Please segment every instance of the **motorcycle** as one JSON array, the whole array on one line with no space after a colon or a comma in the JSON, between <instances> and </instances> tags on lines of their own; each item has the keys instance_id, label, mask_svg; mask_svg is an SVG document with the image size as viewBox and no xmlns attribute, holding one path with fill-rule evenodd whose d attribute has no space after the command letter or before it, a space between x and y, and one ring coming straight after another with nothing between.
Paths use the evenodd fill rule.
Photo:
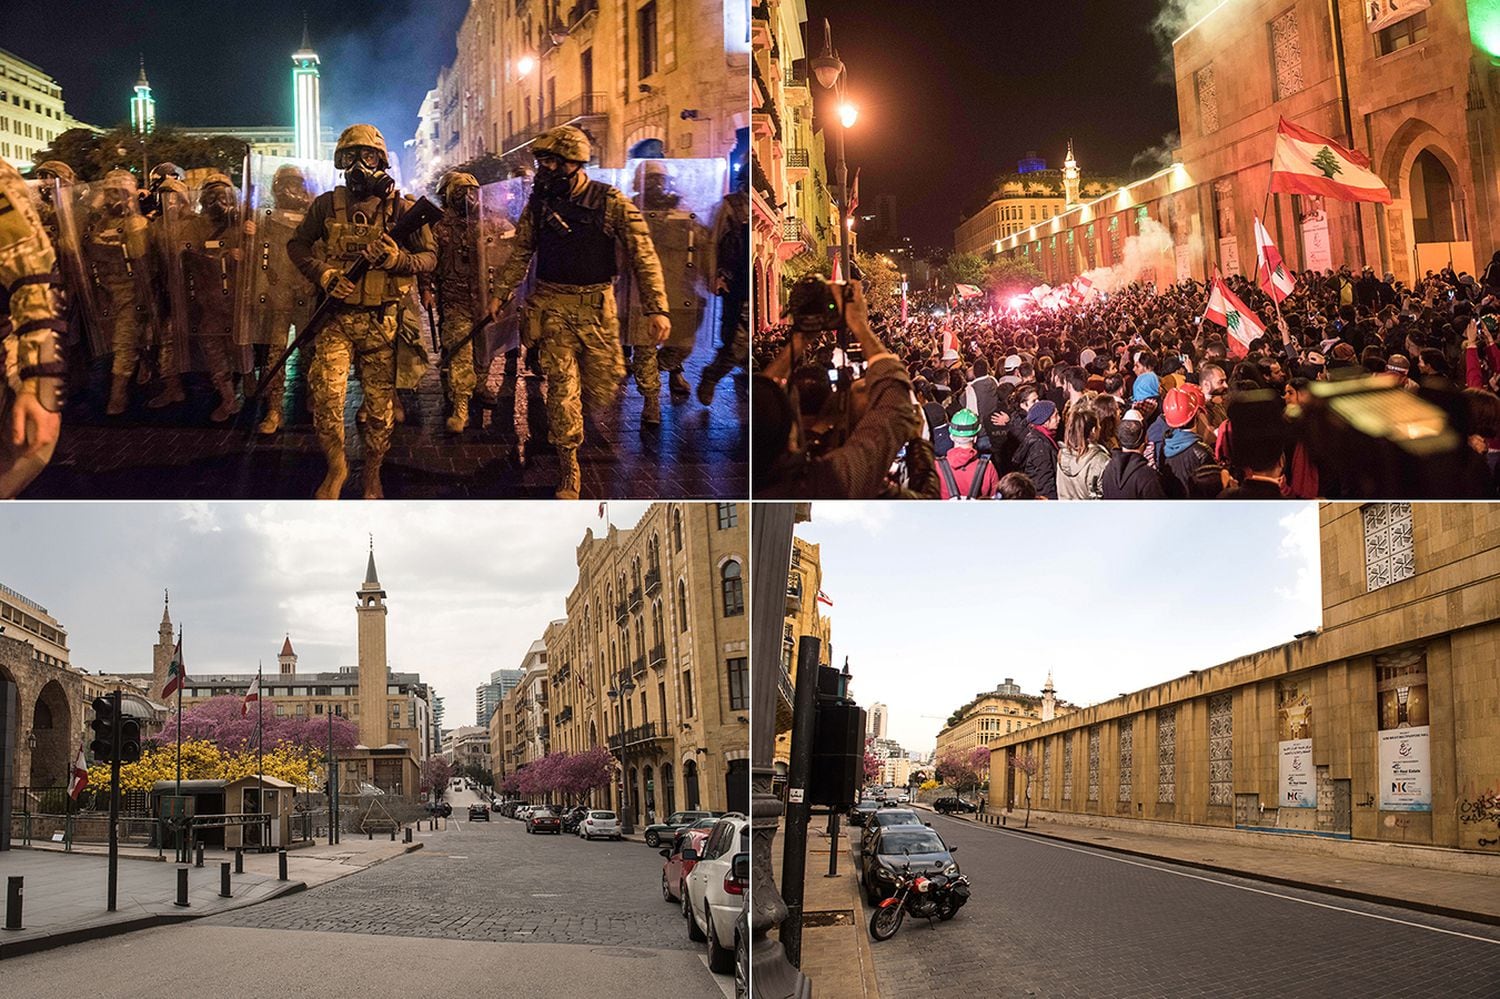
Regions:
<instances>
[{"instance_id":1,"label":"motorcycle","mask_svg":"<svg viewBox=\"0 0 1500 999\"><path fill-rule=\"evenodd\" d=\"M576 834L578 826L587 813L587 809L575 809L563 816L561 829L563 834Z\"/></svg>"},{"instance_id":2,"label":"motorcycle","mask_svg":"<svg viewBox=\"0 0 1500 999\"><path fill-rule=\"evenodd\" d=\"M949 921L969 899L971 882L965 875L912 875L909 863L899 879L893 894L881 902L872 914L869 926L870 935L877 941L888 940L897 933L908 911L916 917Z\"/></svg>"}]
</instances>

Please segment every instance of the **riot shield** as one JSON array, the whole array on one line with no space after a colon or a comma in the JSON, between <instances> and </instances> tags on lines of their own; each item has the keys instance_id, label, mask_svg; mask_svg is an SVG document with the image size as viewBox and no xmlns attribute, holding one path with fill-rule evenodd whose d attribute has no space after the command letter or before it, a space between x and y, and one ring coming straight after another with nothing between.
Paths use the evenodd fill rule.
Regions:
<instances>
[{"instance_id":1,"label":"riot shield","mask_svg":"<svg viewBox=\"0 0 1500 999\"><path fill-rule=\"evenodd\" d=\"M135 178L124 171L113 171L101 181L59 186L55 201L60 254L73 298L83 315L91 351L96 357L116 353L115 370L119 375L133 372L140 353L157 334L157 305L147 221L139 214Z\"/></svg>"},{"instance_id":2,"label":"riot shield","mask_svg":"<svg viewBox=\"0 0 1500 999\"><path fill-rule=\"evenodd\" d=\"M479 188L479 222L474 229L481 280L477 282L483 301L481 316L495 292L495 283L513 247L516 229L528 202L531 190L531 178L521 177L492 183ZM481 375L488 370L495 355L517 348L520 343L520 311L517 305L529 296L531 280L529 276L518 289L512 302L502 313L498 321L487 326L475 346L475 368Z\"/></svg>"},{"instance_id":3,"label":"riot shield","mask_svg":"<svg viewBox=\"0 0 1500 999\"><path fill-rule=\"evenodd\" d=\"M661 265L667 296L672 330L667 346L691 353L709 315L708 303L712 300L712 249L710 233L714 212L725 190L728 166L723 159L662 159L630 161L625 168L625 193L642 211ZM652 342L634 285L635 276L628 267L622 269L622 283L628 291L622 298L626 305L626 343L639 344Z\"/></svg>"},{"instance_id":4,"label":"riot shield","mask_svg":"<svg viewBox=\"0 0 1500 999\"><path fill-rule=\"evenodd\" d=\"M239 191L221 184L190 189L188 198L169 197L164 201L159 219L171 314L172 341L161 355L162 374L179 374L192 370L224 375L244 367L234 348L235 324L235 298L244 239Z\"/></svg>"},{"instance_id":5,"label":"riot shield","mask_svg":"<svg viewBox=\"0 0 1500 999\"><path fill-rule=\"evenodd\" d=\"M287 243L302 221L314 198L336 186L337 175L330 161L292 159L251 153L246 166L242 210L245 221L245 245L235 300L235 340L241 347L267 346L284 350L295 330L301 330L317 305L316 287L291 263L286 251Z\"/></svg>"}]
</instances>

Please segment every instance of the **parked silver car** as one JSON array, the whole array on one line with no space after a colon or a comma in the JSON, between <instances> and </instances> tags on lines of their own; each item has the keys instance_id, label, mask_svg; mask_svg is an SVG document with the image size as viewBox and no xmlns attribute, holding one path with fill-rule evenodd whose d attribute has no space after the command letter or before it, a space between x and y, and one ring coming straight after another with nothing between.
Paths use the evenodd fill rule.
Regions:
<instances>
[{"instance_id":1,"label":"parked silver car","mask_svg":"<svg viewBox=\"0 0 1500 999\"><path fill-rule=\"evenodd\" d=\"M622 839L620 824L616 812L604 810L591 810L578 822L577 835L588 840L599 838L618 840Z\"/></svg>"}]
</instances>

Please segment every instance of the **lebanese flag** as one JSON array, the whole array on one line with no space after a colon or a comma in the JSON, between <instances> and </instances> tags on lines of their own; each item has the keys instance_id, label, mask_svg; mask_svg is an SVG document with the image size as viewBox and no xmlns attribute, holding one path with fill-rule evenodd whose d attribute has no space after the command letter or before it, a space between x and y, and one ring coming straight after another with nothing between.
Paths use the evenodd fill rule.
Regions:
<instances>
[{"instance_id":1,"label":"lebanese flag","mask_svg":"<svg viewBox=\"0 0 1500 999\"><path fill-rule=\"evenodd\" d=\"M1081 299L1086 299L1094 287L1091 279L1085 275L1080 275L1075 279L1074 284L1078 292Z\"/></svg>"},{"instance_id":2,"label":"lebanese flag","mask_svg":"<svg viewBox=\"0 0 1500 999\"><path fill-rule=\"evenodd\" d=\"M1392 196L1388 188L1370 168L1370 160L1365 154L1347 148L1326 137L1289 122L1283 118L1279 123L1273 158L1269 188L1271 192L1322 196L1341 201L1391 203Z\"/></svg>"},{"instance_id":3,"label":"lebanese flag","mask_svg":"<svg viewBox=\"0 0 1500 999\"><path fill-rule=\"evenodd\" d=\"M833 262L832 276L831 278L832 282L837 283L842 282L840 262L840 256L835 255Z\"/></svg>"},{"instance_id":4,"label":"lebanese flag","mask_svg":"<svg viewBox=\"0 0 1500 999\"><path fill-rule=\"evenodd\" d=\"M1295 291L1296 285L1294 278L1286 271L1283 260L1259 217L1255 215L1254 220L1255 235L1257 243L1257 270L1259 286L1279 304Z\"/></svg>"},{"instance_id":5,"label":"lebanese flag","mask_svg":"<svg viewBox=\"0 0 1500 999\"><path fill-rule=\"evenodd\" d=\"M182 661L181 639L180 634L174 649L172 658L167 670L167 678L161 695L164 700L182 688L185 677L185 670Z\"/></svg>"},{"instance_id":6,"label":"lebanese flag","mask_svg":"<svg viewBox=\"0 0 1500 999\"><path fill-rule=\"evenodd\" d=\"M956 333L950 329L946 328L941 331L941 360L957 360L960 356L960 343Z\"/></svg>"},{"instance_id":7,"label":"lebanese flag","mask_svg":"<svg viewBox=\"0 0 1500 999\"><path fill-rule=\"evenodd\" d=\"M852 217L859 204L859 181L860 169L857 168L849 196L849 202L847 210L847 214Z\"/></svg>"},{"instance_id":8,"label":"lebanese flag","mask_svg":"<svg viewBox=\"0 0 1500 999\"><path fill-rule=\"evenodd\" d=\"M1247 356L1249 344L1265 333L1265 328L1252 311L1245 306L1227 287L1220 276L1215 272L1204 317L1225 327L1229 334L1228 349L1230 358L1238 360Z\"/></svg>"},{"instance_id":9,"label":"lebanese flag","mask_svg":"<svg viewBox=\"0 0 1500 999\"><path fill-rule=\"evenodd\" d=\"M248 716L249 710L252 702L258 702L260 698L260 678L258 674L252 681L242 701L242 717Z\"/></svg>"},{"instance_id":10,"label":"lebanese flag","mask_svg":"<svg viewBox=\"0 0 1500 999\"><path fill-rule=\"evenodd\" d=\"M900 321L904 326L908 321L908 298L906 289L903 283L901 302L901 316Z\"/></svg>"},{"instance_id":11,"label":"lebanese flag","mask_svg":"<svg viewBox=\"0 0 1500 999\"><path fill-rule=\"evenodd\" d=\"M983 294L982 290L977 286L970 284L956 284L954 293L960 302L979 297Z\"/></svg>"},{"instance_id":12,"label":"lebanese flag","mask_svg":"<svg viewBox=\"0 0 1500 999\"><path fill-rule=\"evenodd\" d=\"M817 594L817 602L829 606L833 606L833 602L824 591L819 590Z\"/></svg>"},{"instance_id":13,"label":"lebanese flag","mask_svg":"<svg viewBox=\"0 0 1500 999\"><path fill-rule=\"evenodd\" d=\"M72 767L68 790L69 797L76 800L88 783L88 771L82 742Z\"/></svg>"}]
</instances>

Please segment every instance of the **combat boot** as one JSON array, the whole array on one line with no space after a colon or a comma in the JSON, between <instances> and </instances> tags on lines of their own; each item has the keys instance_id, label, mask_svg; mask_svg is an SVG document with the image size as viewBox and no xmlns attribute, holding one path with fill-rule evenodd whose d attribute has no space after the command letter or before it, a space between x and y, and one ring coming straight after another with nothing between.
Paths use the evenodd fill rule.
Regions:
<instances>
[{"instance_id":1,"label":"combat boot","mask_svg":"<svg viewBox=\"0 0 1500 999\"><path fill-rule=\"evenodd\" d=\"M469 406L467 400L459 400L454 402L453 411L446 421L445 426L448 433L456 435L463 433L467 427L469 418Z\"/></svg>"},{"instance_id":2,"label":"combat boot","mask_svg":"<svg viewBox=\"0 0 1500 999\"><path fill-rule=\"evenodd\" d=\"M328 468L325 478L318 488L315 493L315 499L335 500L339 498L344 483L348 475L347 461L342 451L325 454Z\"/></svg>"},{"instance_id":3,"label":"combat boot","mask_svg":"<svg viewBox=\"0 0 1500 999\"><path fill-rule=\"evenodd\" d=\"M185 401L185 393L179 375L169 375L164 377L161 389L146 403L149 409L158 409Z\"/></svg>"},{"instance_id":4,"label":"combat boot","mask_svg":"<svg viewBox=\"0 0 1500 999\"><path fill-rule=\"evenodd\" d=\"M393 404L392 419L393 425L403 425L406 421L406 413L400 397L399 393L393 392Z\"/></svg>"},{"instance_id":5,"label":"combat boot","mask_svg":"<svg viewBox=\"0 0 1500 999\"><path fill-rule=\"evenodd\" d=\"M712 378L710 374L705 372L697 391L697 397L700 403L705 406L711 406L714 398L717 384L717 379Z\"/></svg>"},{"instance_id":6,"label":"combat boot","mask_svg":"<svg viewBox=\"0 0 1500 999\"><path fill-rule=\"evenodd\" d=\"M257 426L257 433L268 436L277 433L280 428L282 420L281 407L279 403L270 407L263 418Z\"/></svg>"},{"instance_id":7,"label":"combat boot","mask_svg":"<svg viewBox=\"0 0 1500 999\"><path fill-rule=\"evenodd\" d=\"M235 386L232 378L226 374L213 376L213 383L220 397L220 404L210 415L211 422L218 423L223 423L238 413L240 408Z\"/></svg>"},{"instance_id":8,"label":"combat boot","mask_svg":"<svg viewBox=\"0 0 1500 999\"><path fill-rule=\"evenodd\" d=\"M558 483L555 493L556 499L568 499L575 500L579 498L581 485L581 475L577 457L577 448L558 446L560 470Z\"/></svg>"},{"instance_id":9,"label":"combat boot","mask_svg":"<svg viewBox=\"0 0 1500 999\"><path fill-rule=\"evenodd\" d=\"M130 380L130 375L113 374L111 381L111 388L106 411L107 415L116 416L123 414L128 407L128 388Z\"/></svg>"},{"instance_id":10,"label":"combat boot","mask_svg":"<svg viewBox=\"0 0 1500 999\"><path fill-rule=\"evenodd\" d=\"M641 420L643 428L660 426L661 418L659 395L644 396L643 403L643 408Z\"/></svg>"},{"instance_id":11,"label":"combat boot","mask_svg":"<svg viewBox=\"0 0 1500 999\"><path fill-rule=\"evenodd\" d=\"M371 461L367 459L363 469L363 499L384 499L383 486L381 480L381 463L377 461Z\"/></svg>"},{"instance_id":12,"label":"combat boot","mask_svg":"<svg viewBox=\"0 0 1500 999\"><path fill-rule=\"evenodd\" d=\"M690 395L692 390L690 384L685 377L682 369L678 368L670 371L669 384L671 393L674 397L679 396L685 397Z\"/></svg>"}]
</instances>

